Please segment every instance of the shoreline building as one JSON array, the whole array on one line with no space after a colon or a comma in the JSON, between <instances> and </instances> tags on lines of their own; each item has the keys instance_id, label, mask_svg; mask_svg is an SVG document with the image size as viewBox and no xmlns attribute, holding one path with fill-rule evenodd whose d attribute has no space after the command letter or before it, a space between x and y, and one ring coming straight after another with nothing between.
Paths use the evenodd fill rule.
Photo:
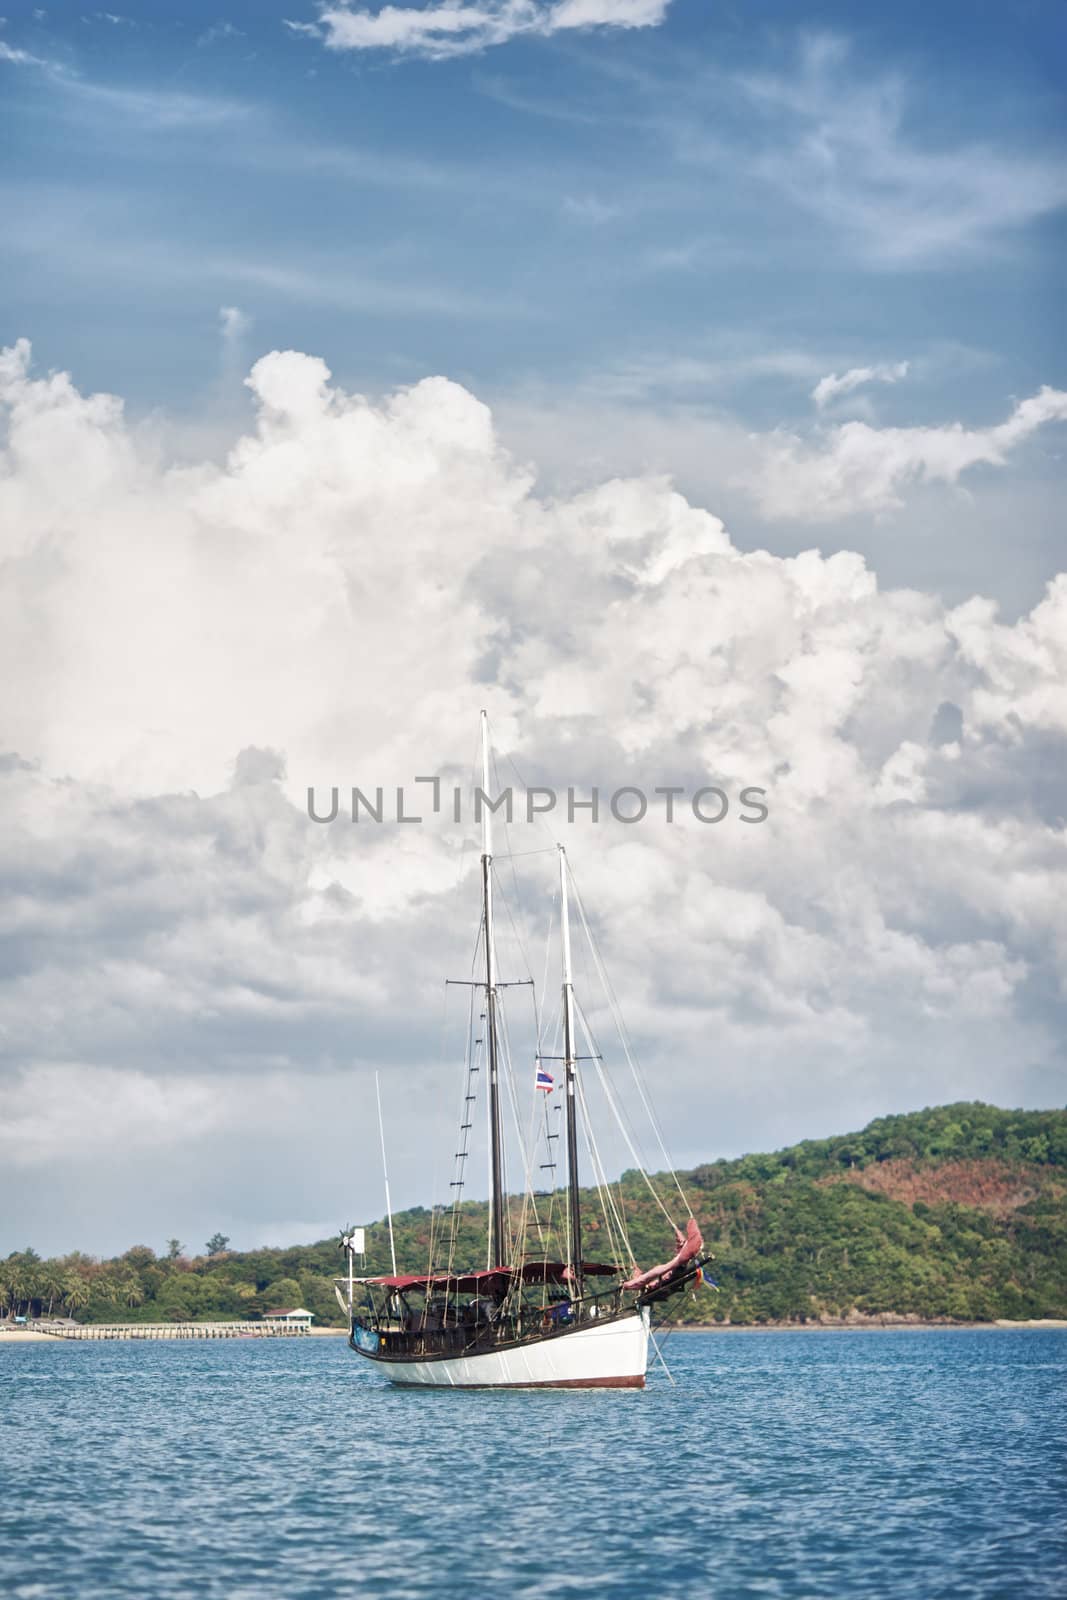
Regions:
<instances>
[{"instance_id":1,"label":"shoreline building","mask_svg":"<svg viewBox=\"0 0 1067 1600\"><path fill-rule=\"evenodd\" d=\"M263 1313L263 1321L281 1322L291 1327L301 1327L309 1331L314 1314L304 1308L286 1308L269 1310Z\"/></svg>"}]
</instances>

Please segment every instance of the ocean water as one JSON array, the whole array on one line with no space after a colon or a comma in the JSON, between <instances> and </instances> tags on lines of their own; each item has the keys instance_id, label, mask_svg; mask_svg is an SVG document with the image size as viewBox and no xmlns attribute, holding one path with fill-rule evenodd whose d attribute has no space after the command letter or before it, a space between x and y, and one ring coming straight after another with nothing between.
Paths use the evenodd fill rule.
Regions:
<instances>
[{"instance_id":1,"label":"ocean water","mask_svg":"<svg viewBox=\"0 0 1067 1600\"><path fill-rule=\"evenodd\" d=\"M653 1372L646 1391L442 1393L390 1389L341 1339L38 1346L0 1349L0 1593L28 1600L348 1597L679 1597L1037 1597L1067 1594L1067 1331L942 1331L674 1334L663 1348L676 1384Z\"/></svg>"}]
</instances>

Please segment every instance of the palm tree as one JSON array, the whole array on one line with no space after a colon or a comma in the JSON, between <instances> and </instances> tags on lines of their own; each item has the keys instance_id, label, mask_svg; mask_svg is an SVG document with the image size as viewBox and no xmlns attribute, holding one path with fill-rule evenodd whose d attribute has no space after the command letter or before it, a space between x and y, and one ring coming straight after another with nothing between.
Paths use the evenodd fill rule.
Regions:
<instances>
[{"instance_id":1,"label":"palm tree","mask_svg":"<svg viewBox=\"0 0 1067 1600\"><path fill-rule=\"evenodd\" d=\"M123 1286L116 1278L109 1274L104 1274L96 1278L92 1286L92 1298L112 1306L117 1306L121 1299L123 1290Z\"/></svg>"},{"instance_id":2,"label":"palm tree","mask_svg":"<svg viewBox=\"0 0 1067 1600\"><path fill-rule=\"evenodd\" d=\"M90 1298L90 1289L86 1280L73 1274L66 1278L63 1289L63 1299L72 1317L75 1311L86 1307Z\"/></svg>"},{"instance_id":3,"label":"palm tree","mask_svg":"<svg viewBox=\"0 0 1067 1600\"><path fill-rule=\"evenodd\" d=\"M123 1294L127 1307L134 1308L142 1304L145 1298L144 1290L137 1277L131 1277L123 1282Z\"/></svg>"},{"instance_id":4,"label":"palm tree","mask_svg":"<svg viewBox=\"0 0 1067 1600\"><path fill-rule=\"evenodd\" d=\"M26 1315L30 1313L34 1299L38 1298L39 1290L39 1274L35 1263L23 1259L17 1262L9 1280L9 1285L13 1295L16 1315L20 1307L25 1306Z\"/></svg>"},{"instance_id":5,"label":"palm tree","mask_svg":"<svg viewBox=\"0 0 1067 1600\"><path fill-rule=\"evenodd\" d=\"M51 1261L46 1263L41 1275L40 1290L42 1297L47 1295L48 1301L47 1315L51 1317L56 1300L62 1298L64 1287L64 1279L62 1271L57 1262Z\"/></svg>"}]
</instances>

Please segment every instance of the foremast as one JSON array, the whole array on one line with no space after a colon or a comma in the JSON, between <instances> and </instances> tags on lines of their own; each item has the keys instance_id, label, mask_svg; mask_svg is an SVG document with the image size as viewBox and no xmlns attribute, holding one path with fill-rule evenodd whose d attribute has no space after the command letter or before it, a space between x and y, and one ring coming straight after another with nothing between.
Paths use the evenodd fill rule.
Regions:
<instances>
[{"instance_id":1,"label":"foremast","mask_svg":"<svg viewBox=\"0 0 1067 1600\"><path fill-rule=\"evenodd\" d=\"M493 929L492 858L492 833L491 812L488 800L490 793L490 756L487 712L483 709L481 713L482 765L482 844L483 922L485 953L486 1030L489 1093L491 1192L488 1248L489 1266L506 1267L509 1263L504 1221L502 1134L499 1082L496 1005L497 1000Z\"/></svg>"},{"instance_id":2,"label":"foremast","mask_svg":"<svg viewBox=\"0 0 1067 1600\"><path fill-rule=\"evenodd\" d=\"M489 1098L491 1190L488 1245L489 1266L509 1266L505 1219L497 1012L497 987L493 928L492 813L488 800L490 793L490 750L487 712L481 710L482 813L482 850L483 924L485 955L486 1032ZM577 1123L577 1094L573 988L570 935L568 871L565 850L561 843L559 851L562 945L562 991L567 1154L568 1267L576 1296L583 1293L583 1263Z\"/></svg>"},{"instance_id":3,"label":"foremast","mask_svg":"<svg viewBox=\"0 0 1067 1600\"><path fill-rule=\"evenodd\" d=\"M567 1189L570 1274L575 1293L581 1297L582 1291L583 1264L577 1138L576 1069L573 1008L574 1004L571 957L567 860L564 846L559 844L562 952L562 1005L563 1017L568 1183Z\"/></svg>"}]
</instances>

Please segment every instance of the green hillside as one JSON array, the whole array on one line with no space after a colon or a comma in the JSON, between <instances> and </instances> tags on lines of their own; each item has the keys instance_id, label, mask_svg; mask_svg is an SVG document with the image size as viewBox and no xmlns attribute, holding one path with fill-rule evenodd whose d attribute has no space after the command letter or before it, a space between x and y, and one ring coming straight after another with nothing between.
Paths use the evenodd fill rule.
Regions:
<instances>
[{"instance_id":1,"label":"green hillside","mask_svg":"<svg viewBox=\"0 0 1067 1600\"><path fill-rule=\"evenodd\" d=\"M886 1316L973 1321L1067 1316L1067 1111L1005 1111L977 1102L878 1119L859 1133L803 1143L776 1153L715 1162L678 1175L713 1253L718 1292L702 1287L671 1305L669 1314L690 1322L755 1323ZM334 1240L284 1250L228 1251L188 1258L176 1239L162 1256L142 1245L109 1262L76 1255L43 1262L31 1250L12 1255L0 1267L0 1291L8 1311L67 1309L81 1320L174 1320L255 1315L274 1307L304 1304L323 1322L341 1323L331 1279L344 1268ZM637 1260L645 1267L671 1252L666 1226L638 1173L625 1173L617 1188ZM435 1220L425 1207L393 1217L400 1270L425 1270ZM456 1267L477 1265L484 1250L486 1206L464 1204ZM388 1268L388 1237L381 1221L368 1228L368 1267ZM586 1257L596 1258L600 1211L591 1192L586 1196Z\"/></svg>"}]
</instances>

